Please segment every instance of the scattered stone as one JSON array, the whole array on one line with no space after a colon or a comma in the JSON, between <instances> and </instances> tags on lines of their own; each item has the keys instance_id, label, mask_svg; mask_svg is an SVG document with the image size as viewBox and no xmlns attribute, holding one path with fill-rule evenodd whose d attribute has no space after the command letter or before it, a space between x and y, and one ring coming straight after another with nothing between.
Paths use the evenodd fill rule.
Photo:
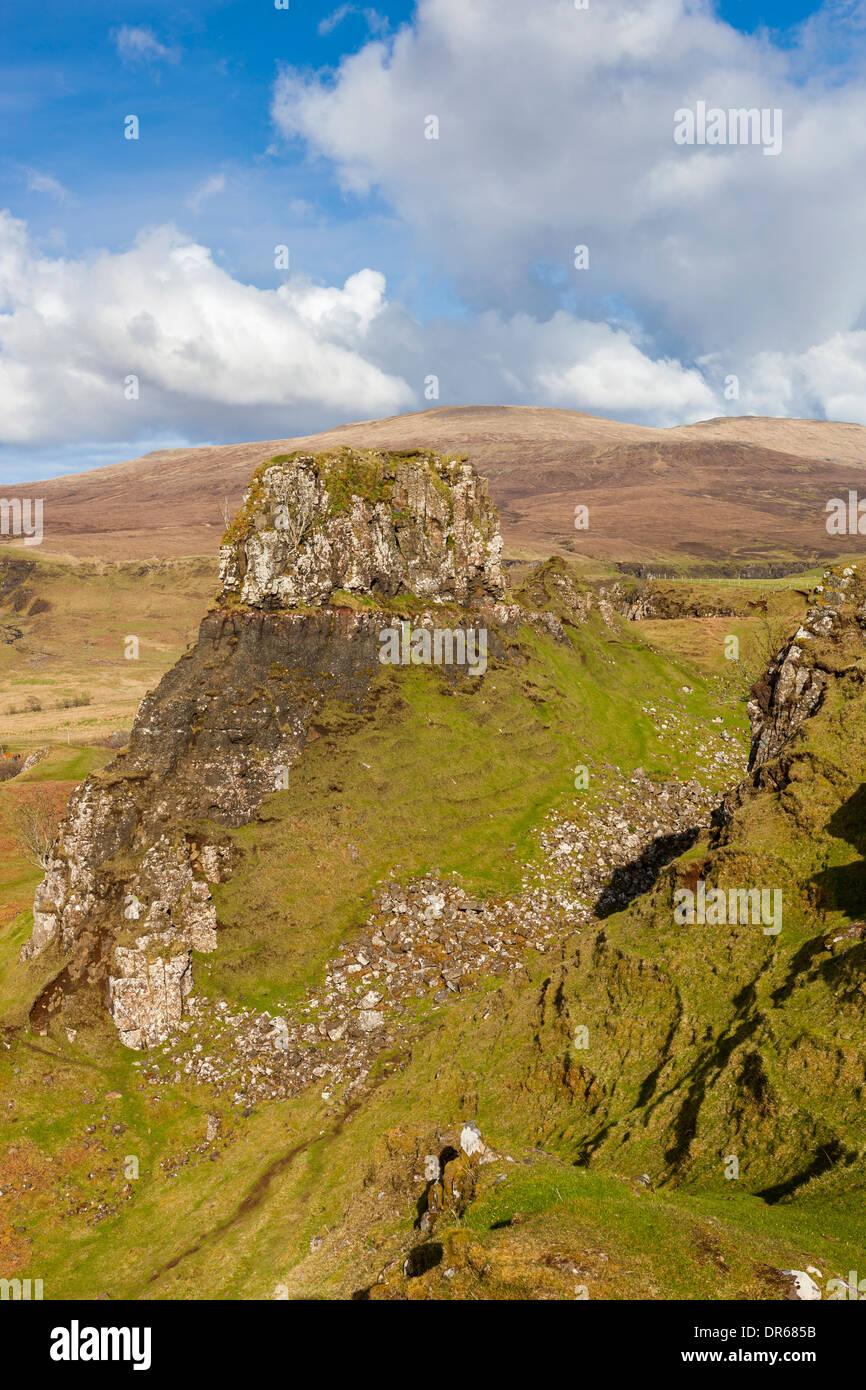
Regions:
<instances>
[{"instance_id":1,"label":"scattered stone","mask_svg":"<svg viewBox=\"0 0 866 1390\"><path fill-rule=\"evenodd\" d=\"M460 1139L461 1149L470 1157L476 1154L480 1156L485 1152L485 1146L479 1128L473 1121L464 1125L461 1130Z\"/></svg>"},{"instance_id":2,"label":"scattered stone","mask_svg":"<svg viewBox=\"0 0 866 1390\"><path fill-rule=\"evenodd\" d=\"M789 1280L789 1290L785 1298L790 1301L816 1301L822 1298L821 1290L808 1272L794 1270L784 1270L780 1272Z\"/></svg>"},{"instance_id":3,"label":"scattered stone","mask_svg":"<svg viewBox=\"0 0 866 1390\"><path fill-rule=\"evenodd\" d=\"M358 1015L358 1022L359 1026L364 1033L370 1033L382 1027L385 1022L385 1016L380 1012L372 1010L361 1010Z\"/></svg>"}]
</instances>

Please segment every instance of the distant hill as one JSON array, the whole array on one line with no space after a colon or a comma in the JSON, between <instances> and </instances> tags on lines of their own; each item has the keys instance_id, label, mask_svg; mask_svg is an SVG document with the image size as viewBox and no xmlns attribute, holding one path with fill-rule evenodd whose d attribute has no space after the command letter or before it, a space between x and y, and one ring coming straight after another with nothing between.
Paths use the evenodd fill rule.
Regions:
<instances>
[{"instance_id":1,"label":"distant hill","mask_svg":"<svg viewBox=\"0 0 866 1390\"><path fill-rule=\"evenodd\" d=\"M570 411L542 407L442 407L387 419L349 424L315 436L164 451L88 472L4 489L5 497L38 495L45 499L45 553L132 559L215 554L224 528L223 512L234 513L253 469L265 457L299 447L322 448L340 444L400 449L416 446L466 453L489 479L501 513L507 553L533 557L555 553L624 562L759 565L817 561L863 548L858 537L828 537L825 524L825 502L852 489L866 491L866 427L854 424L755 417L722 418L671 429L649 429ZM589 530L574 530L575 506L589 507Z\"/></svg>"}]
</instances>

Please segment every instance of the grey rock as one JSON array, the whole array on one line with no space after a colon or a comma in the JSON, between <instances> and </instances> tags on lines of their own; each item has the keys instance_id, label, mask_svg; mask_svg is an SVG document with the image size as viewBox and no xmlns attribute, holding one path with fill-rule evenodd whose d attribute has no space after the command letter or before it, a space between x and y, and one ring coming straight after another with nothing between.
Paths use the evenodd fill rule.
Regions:
<instances>
[{"instance_id":1,"label":"grey rock","mask_svg":"<svg viewBox=\"0 0 866 1390\"><path fill-rule=\"evenodd\" d=\"M441 1165L439 1157L435 1155L426 1155L424 1159L424 1180L427 1182L438 1182L441 1174Z\"/></svg>"},{"instance_id":2,"label":"grey rock","mask_svg":"<svg viewBox=\"0 0 866 1390\"><path fill-rule=\"evenodd\" d=\"M500 560L502 543L487 484L467 461L428 453L401 458L373 451L334 450L322 455L301 454L265 464L256 476L231 531L235 533L221 551L222 603L232 596L248 606L269 608L327 604L335 590L393 596L404 590L425 598L451 598L461 603L482 598L501 599L506 595Z\"/></svg>"},{"instance_id":3,"label":"grey rock","mask_svg":"<svg viewBox=\"0 0 866 1390\"><path fill-rule=\"evenodd\" d=\"M371 1033L384 1026L385 1020L385 1016L380 1012L373 1010L360 1010L358 1016L358 1025L363 1033Z\"/></svg>"},{"instance_id":4,"label":"grey rock","mask_svg":"<svg viewBox=\"0 0 866 1390\"><path fill-rule=\"evenodd\" d=\"M460 1144L463 1151L469 1157L476 1155L481 1156L484 1152L486 1147L482 1139L478 1126L473 1122L469 1122L461 1127Z\"/></svg>"}]
</instances>

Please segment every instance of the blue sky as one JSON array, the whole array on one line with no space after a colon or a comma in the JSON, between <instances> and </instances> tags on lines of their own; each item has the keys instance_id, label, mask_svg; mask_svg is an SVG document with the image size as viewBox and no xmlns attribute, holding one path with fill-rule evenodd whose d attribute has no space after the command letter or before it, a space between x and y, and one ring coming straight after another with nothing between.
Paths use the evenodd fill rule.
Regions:
<instances>
[{"instance_id":1,"label":"blue sky","mask_svg":"<svg viewBox=\"0 0 866 1390\"><path fill-rule=\"evenodd\" d=\"M121 248L139 232L143 215L152 222L180 217L194 235L218 223L221 261L256 283L267 284L257 253L257 236L270 243L291 234L299 255L327 282L356 270L359 251L386 238L388 274L406 275L408 248L398 226L389 226L388 212L340 195L327 168L309 165L300 149L267 154L275 139L268 106L268 92L280 64L318 70L338 67L342 57L410 22L416 5L409 2L349 5L292 0L288 11L248 0L212 0L177 10L173 3L105 3L88 0L78 9L61 0L48 0L38 6L4 5L1 115L2 202L27 219L34 233L52 238L69 255L86 254L95 244ZM783 34L819 7L806 0L726 0L716 8L724 20L746 32L769 26ZM230 213L204 203L196 213L185 204L193 188L220 171L234 180L241 203ZM118 53L117 35L123 26L147 30L173 56L125 62ZM50 195L27 188L30 170L49 171L70 193L59 208ZM146 135L133 147L120 139L122 119L130 110L140 116ZM312 229L286 211L294 198L308 203L327 219Z\"/></svg>"},{"instance_id":2,"label":"blue sky","mask_svg":"<svg viewBox=\"0 0 866 1390\"><path fill-rule=\"evenodd\" d=\"M762 27L784 33L792 29L820 7L811 0L724 0L716 7L720 16L728 23L746 32L751 32Z\"/></svg>"},{"instance_id":3,"label":"blue sky","mask_svg":"<svg viewBox=\"0 0 866 1390\"><path fill-rule=\"evenodd\" d=\"M64 4L12 8L2 74L3 198L26 218L37 233L57 237L59 227L68 254L85 254L95 244L120 247L135 237L145 216L151 222L181 217L194 234L218 221L223 262L264 283L252 237L286 232L291 200L308 200L339 230L338 235L314 238L322 276L330 277L355 268L350 242L343 229L355 211L339 197L325 171L307 168L301 155L267 154L275 138L268 110L268 92L280 63L319 68L336 63L370 34L362 14L349 14L328 33L318 32L332 7L297 3L289 13L260 5L260 23L252 23L250 3L205 3L177 14L172 5L93 4L81 15ZM195 211L186 204L192 189L220 171L233 179L243 200L230 211L209 206ZM117 37L123 26L148 31L170 56L120 56ZM28 188L29 170L52 170L70 194L62 202ZM136 112L144 129L136 144L121 139L123 117ZM410 16L411 5L390 6L395 22ZM303 223L293 221L290 230L303 236Z\"/></svg>"},{"instance_id":4,"label":"blue sky","mask_svg":"<svg viewBox=\"0 0 866 1390\"><path fill-rule=\"evenodd\" d=\"M566 0L433 0L355 5L207 0L192 6L46 2L37 7L4 3L0 85L0 268L0 482L90 467L164 444L288 435L368 416L478 400L557 405L659 424L723 413L856 413L863 390L863 274L851 274L865 220L862 197L846 185L862 177L863 145L851 130L862 112L864 8L860 0L836 0L822 8L796 0L724 0L717 6L668 0L593 0L582 15ZM757 149L677 150L670 135L674 110L699 100L785 110L786 143L777 160ZM590 241L591 272L575 275L574 244ZM832 226L842 217L851 237L837 251ZM442 135L429 141L421 124L435 112ZM830 162L840 193L817 189ZM140 139L122 138L127 115L138 116ZM276 246L290 247L290 269L275 265ZM139 397L127 402L122 384L133 374ZM737 375L741 392L729 401L723 383Z\"/></svg>"}]
</instances>

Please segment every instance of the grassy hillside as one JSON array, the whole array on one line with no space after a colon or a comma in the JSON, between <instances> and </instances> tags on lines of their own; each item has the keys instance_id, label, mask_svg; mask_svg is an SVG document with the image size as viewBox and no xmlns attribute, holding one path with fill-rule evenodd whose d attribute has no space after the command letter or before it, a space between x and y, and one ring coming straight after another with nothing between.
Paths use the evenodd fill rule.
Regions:
<instances>
[{"instance_id":1,"label":"grassy hillside","mask_svg":"<svg viewBox=\"0 0 866 1390\"><path fill-rule=\"evenodd\" d=\"M49 742L82 742L129 728L142 698L194 638L203 612L216 593L216 565L204 560L122 562L49 560L8 546L0 548L0 738L11 749ZM126 657L129 637L138 638L138 657Z\"/></svg>"},{"instance_id":2,"label":"grassy hillside","mask_svg":"<svg viewBox=\"0 0 866 1390\"><path fill-rule=\"evenodd\" d=\"M515 892L525 865L535 857L537 830L551 807L575 806L588 818L605 791L614 765L628 772L641 765L651 778L702 776L713 786L712 751L720 747L720 729L739 727L714 688L681 663L660 658L624 623L610 629L595 613L563 646L526 630L523 641L532 658L525 666L491 662L483 684L455 692L430 670L397 671L381 677L373 719L347 721L338 707L331 710L332 727L311 744L285 790L270 797L259 822L234 834L244 857L229 883L218 890L219 917L229 928L225 950L202 964L215 992L261 1004L296 991L336 948L345 932L363 919L374 884L390 875L403 880L435 870L459 874L469 891L483 895ZM644 707L653 703L668 713L673 739ZM582 764L589 772L589 788L575 797L575 768Z\"/></svg>"},{"instance_id":3,"label":"grassy hillside","mask_svg":"<svg viewBox=\"0 0 866 1390\"><path fill-rule=\"evenodd\" d=\"M860 940L825 950L827 934L849 925L864 890L859 782L866 723L857 662L802 734L785 789L762 792L739 808L725 843L694 842L624 911L569 924L551 909L552 943L523 953L522 969L472 978L441 1003L427 993L408 1005L360 1088L323 1081L284 1101L234 1102L232 1090L191 1080L196 1047L218 1045L205 1013L184 1038L144 1055L123 1050L102 1011L72 1035L56 1025L28 1029L24 1020L47 969L16 965L38 869L28 867L11 833L14 800L39 783L62 790L108 756L103 750L59 749L24 777L0 784L2 1020L0 1087L11 1098L0 1127L0 1273L44 1278L46 1297L779 1298L779 1269L816 1264L828 1277L862 1265L866 1248L862 1198L862 952ZM315 1020L327 966L349 949L385 879L405 884L438 870L493 907L555 877L549 846L556 827L576 846L619 815L650 820L658 808L626 801L627 778L640 767L655 788L695 778L717 794L740 777L748 740L741 698L719 679L726 669L706 654L708 616L629 624L595 611L561 643L526 628L521 662L492 663L483 681L452 688L435 669L383 670L365 716L330 704L285 791L272 794L255 823L232 833L238 860L232 878L215 891L220 929L218 951L195 959L197 994L205 1001ZM785 927L777 939L753 927L677 927L672 918L673 890L701 874L715 884L783 886ZM416 1227L428 1195L422 1163L472 1118L497 1156L462 1173L429 1240ZM800 620L794 581L778 589L781 618ZM757 634L762 616L745 608L735 618ZM586 790L574 789L576 767L589 771ZM739 1178L725 1176L729 1157L739 1159ZM537 578L556 607L550 574Z\"/></svg>"}]
</instances>

